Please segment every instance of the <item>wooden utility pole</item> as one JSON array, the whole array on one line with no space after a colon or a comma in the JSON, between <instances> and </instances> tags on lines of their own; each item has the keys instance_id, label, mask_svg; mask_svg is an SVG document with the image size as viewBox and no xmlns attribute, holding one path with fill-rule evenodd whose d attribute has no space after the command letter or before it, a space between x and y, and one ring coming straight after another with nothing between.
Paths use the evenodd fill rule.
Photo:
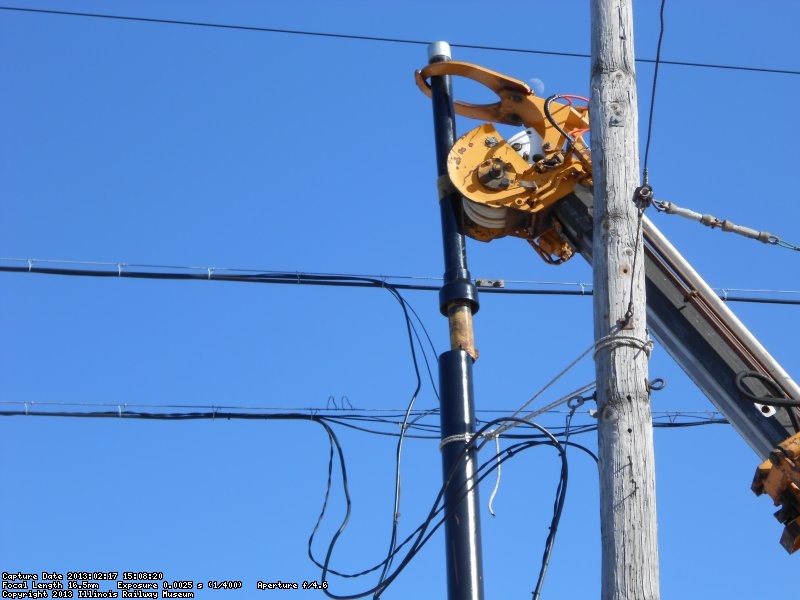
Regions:
<instances>
[{"instance_id":1,"label":"wooden utility pole","mask_svg":"<svg viewBox=\"0 0 800 600\"><path fill-rule=\"evenodd\" d=\"M591 0L592 49L590 122L594 188L594 327L597 346L595 357L597 386L602 552L602 600L658 600L659 581L652 425L648 380L648 343L646 329L644 254L642 246L637 107L632 10L632 0Z\"/></svg>"}]
</instances>

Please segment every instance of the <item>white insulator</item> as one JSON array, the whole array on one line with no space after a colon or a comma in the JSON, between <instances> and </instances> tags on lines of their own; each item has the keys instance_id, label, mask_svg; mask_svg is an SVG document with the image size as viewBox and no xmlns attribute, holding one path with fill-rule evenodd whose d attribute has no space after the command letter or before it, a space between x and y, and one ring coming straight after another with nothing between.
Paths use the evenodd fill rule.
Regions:
<instances>
[{"instance_id":1,"label":"white insulator","mask_svg":"<svg viewBox=\"0 0 800 600\"><path fill-rule=\"evenodd\" d=\"M490 229L505 229L507 208L504 207L498 208L491 207L465 199L463 205L465 214L476 224Z\"/></svg>"}]
</instances>

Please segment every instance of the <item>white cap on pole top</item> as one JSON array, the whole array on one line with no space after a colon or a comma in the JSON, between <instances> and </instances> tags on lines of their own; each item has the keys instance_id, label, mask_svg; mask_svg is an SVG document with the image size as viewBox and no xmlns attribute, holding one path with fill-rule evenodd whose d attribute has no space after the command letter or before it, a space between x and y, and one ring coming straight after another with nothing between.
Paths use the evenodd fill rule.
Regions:
<instances>
[{"instance_id":1,"label":"white cap on pole top","mask_svg":"<svg viewBox=\"0 0 800 600\"><path fill-rule=\"evenodd\" d=\"M428 56L429 60L435 58L433 57L441 56L445 57L449 59L452 58L451 49L449 43L444 41L437 41L429 44L428 49Z\"/></svg>"}]
</instances>

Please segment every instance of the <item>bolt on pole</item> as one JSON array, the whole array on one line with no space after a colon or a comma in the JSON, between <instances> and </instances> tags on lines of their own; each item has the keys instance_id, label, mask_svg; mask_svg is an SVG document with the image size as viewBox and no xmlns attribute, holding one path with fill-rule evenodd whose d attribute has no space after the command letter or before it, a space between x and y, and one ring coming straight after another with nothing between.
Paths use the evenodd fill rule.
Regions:
<instances>
[{"instance_id":1,"label":"bolt on pole","mask_svg":"<svg viewBox=\"0 0 800 600\"><path fill-rule=\"evenodd\" d=\"M445 527L448 600L484 600L478 489L476 484L477 452L472 442L475 426L472 380L472 364L477 356L472 325L472 316L478 309L477 291L472 283L467 266L462 203L461 196L450 183L447 173L447 156L455 141L455 113L449 75L431 77L433 114L445 269L443 286L440 292L440 311L447 317L450 331L451 349L439 356L441 443L443 476L445 485L444 502L446 518ZM437 42L429 45L429 63L451 60L449 43Z\"/></svg>"}]
</instances>

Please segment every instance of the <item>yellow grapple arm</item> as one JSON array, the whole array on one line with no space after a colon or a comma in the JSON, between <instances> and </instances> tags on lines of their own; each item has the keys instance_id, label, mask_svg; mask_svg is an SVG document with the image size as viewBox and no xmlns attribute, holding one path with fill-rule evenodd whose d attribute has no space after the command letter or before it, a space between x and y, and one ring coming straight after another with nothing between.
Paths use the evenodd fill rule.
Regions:
<instances>
[{"instance_id":1,"label":"yellow grapple arm","mask_svg":"<svg viewBox=\"0 0 800 600\"><path fill-rule=\"evenodd\" d=\"M589 127L587 109L537 97L528 85L518 80L469 63L449 61L429 65L416 73L417 86L430 96L429 77L447 75L462 76L481 83L497 94L499 101L493 104L477 105L458 101L454 102L456 112L461 115L490 122L473 129L458 140L449 154L448 171L451 182L468 201L489 209L495 209L491 225L479 224L474 211L466 210L466 234L484 242L507 235L526 238L545 261L552 264L558 264L570 258L574 251L568 240L562 235L559 223L550 218L549 208L573 191L576 184L591 185L591 164L589 150L576 132L586 132ZM542 147L532 148L524 156L500 135L491 122L519 126L536 132Z\"/></svg>"}]
</instances>

